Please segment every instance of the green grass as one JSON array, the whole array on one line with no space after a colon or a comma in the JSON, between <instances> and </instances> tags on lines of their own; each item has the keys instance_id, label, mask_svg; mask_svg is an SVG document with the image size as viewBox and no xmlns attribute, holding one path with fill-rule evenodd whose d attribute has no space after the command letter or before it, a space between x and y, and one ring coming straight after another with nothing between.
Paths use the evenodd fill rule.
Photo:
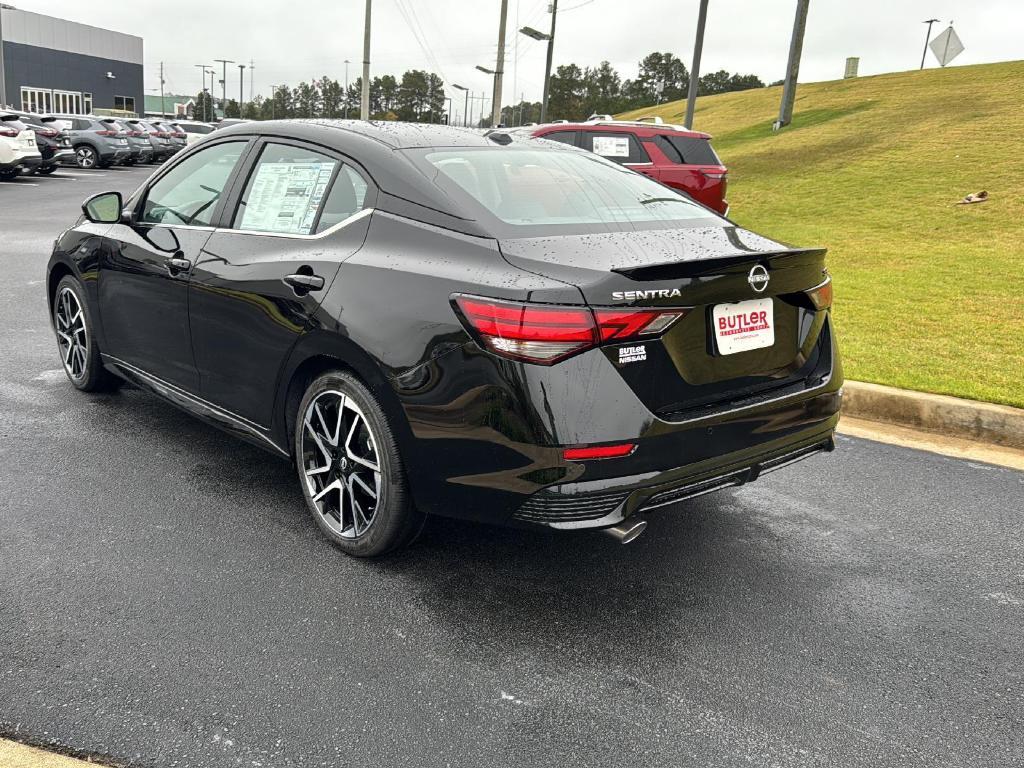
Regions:
<instances>
[{"instance_id":1,"label":"green grass","mask_svg":"<svg viewBox=\"0 0 1024 768\"><path fill-rule=\"evenodd\" d=\"M793 124L775 135L769 130L781 97L780 86L698 99L694 127L712 133L715 147L730 169L731 216L741 225L795 244L827 246L836 289L834 313L848 378L1024 407L1024 61L918 71L799 86ZM684 101L623 114L624 118L657 113L667 121L683 122ZM985 188L991 199L982 205L954 206L955 200Z\"/></svg>"}]
</instances>

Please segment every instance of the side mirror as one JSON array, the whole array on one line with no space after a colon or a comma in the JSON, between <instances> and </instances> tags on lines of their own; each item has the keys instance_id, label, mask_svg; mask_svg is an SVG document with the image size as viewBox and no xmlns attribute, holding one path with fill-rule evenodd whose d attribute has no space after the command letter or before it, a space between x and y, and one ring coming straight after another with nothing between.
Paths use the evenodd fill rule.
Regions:
<instances>
[{"instance_id":1,"label":"side mirror","mask_svg":"<svg viewBox=\"0 0 1024 768\"><path fill-rule=\"evenodd\" d=\"M122 207L122 195L118 192L106 192L92 196L83 203L82 208L84 214L89 221L96 223L117 223L121 221Z\"/></svg>"}]
</instances>

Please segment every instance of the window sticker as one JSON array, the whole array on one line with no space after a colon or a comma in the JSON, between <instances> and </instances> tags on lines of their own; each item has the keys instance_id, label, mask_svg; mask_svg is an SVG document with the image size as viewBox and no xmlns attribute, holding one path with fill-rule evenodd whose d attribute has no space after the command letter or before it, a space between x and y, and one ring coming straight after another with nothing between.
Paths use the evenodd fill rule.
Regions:
<instances>
[{"instance_id":1,"label":"window sticker","mask_svg":"<svg viewBox=\"0 0 1024 768\"><path fill-rule=\"evenodd\" d=\"M332 161L319 162L300 162L260 163L253 180L240 227L244 230L267 231L288 234L309 234L336 164Z\"/></svg>"},{"instance_id":2,"label":"window sticker","mask_svg":"<svg viewBox=\"0 0 1024 768\"><path fill-rule=\"evenodd\" d=\"M592 139L593 153L607 157L629 157L629 137L622 137L594 136Z\"/></svg>"}]
</instances>

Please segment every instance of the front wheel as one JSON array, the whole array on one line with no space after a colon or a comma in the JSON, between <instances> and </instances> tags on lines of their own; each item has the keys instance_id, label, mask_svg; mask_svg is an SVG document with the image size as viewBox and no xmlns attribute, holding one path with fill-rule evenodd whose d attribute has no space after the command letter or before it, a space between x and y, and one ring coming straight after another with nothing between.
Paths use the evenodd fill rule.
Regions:
<instances>
[{"instance_id":1,"label":"front wheel","mask_svg":"<svg viewBox=\"0 0 1024 768\"><path fill-rule=\"evenodd\" d=\"M332 542L348 554L360 557L373 557L410 544L421 529L425 518L412 504L397 443L383 411L373 394L353 375L342 371L331 371L320 376L310 383L299 406L294 430L296 465L307 506L319 526Z\"/></svg>"},{"instance_id":2,"label":"front wheel","mask_svg":"<svg viewBox=\"0 0 1024 768\"><path fill-rule=\"evenodd\" d=\"M102 367L99 349L95 339L92 320L81 283L71 275L67 275L59 282L54 298L52 312L53 325L63 367L68 378L75 387L84 391L102 391L116 388L122 381Z\"/></svg>"},{"instance_id":3,"label":"front wheel","mask_svg":"<svg viewBox=\"0 0 1024 768\"><path fill-rule=\"evenodd\" d=\"M5 181L9 181L13 180L17 178L20 172L20 168L14 168L10 169L6 169L0 170L0 180Z\"/></svg>"},{"instance_id":4,"label":"front wheel","mask_svg":"<svg viewBox=\"0 0 1024 768\"><path fill-rule=\"evenodd\" d=\"M42 166L36 169L36 173L40 175L47 175L51 174L56 170L56 166L51 165L49 166Z\"/></svg>"}]
</instances>

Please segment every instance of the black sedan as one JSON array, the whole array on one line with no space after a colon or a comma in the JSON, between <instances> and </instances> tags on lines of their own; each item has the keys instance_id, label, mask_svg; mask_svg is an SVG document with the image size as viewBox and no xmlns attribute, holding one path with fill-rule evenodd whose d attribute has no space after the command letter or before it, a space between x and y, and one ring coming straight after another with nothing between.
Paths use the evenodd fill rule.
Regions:
<instances>
[{"instance_id":1,"label":"black sedan","mask_svg":"<svg viewBox=\"0 0 1024 768\"><path fill-rule=\"evenodd\" d=\"M48 266L48 298L62 362L72 385L86 391L109 389L127 380L294 463L308 507L325 534L350 555L375 556L413 541L429 513L507 524L607 530L623 541L639 535L648 511L739 483L833 446L843 379L830 314L832 290L821 249L794 248L743 229L678 193L598 156L553 142L437 126L345 121L247 122L218 131L174 158L126 200L113 192L90 198L78 223L59 237Z\"/></svg>"}]
</instances>

